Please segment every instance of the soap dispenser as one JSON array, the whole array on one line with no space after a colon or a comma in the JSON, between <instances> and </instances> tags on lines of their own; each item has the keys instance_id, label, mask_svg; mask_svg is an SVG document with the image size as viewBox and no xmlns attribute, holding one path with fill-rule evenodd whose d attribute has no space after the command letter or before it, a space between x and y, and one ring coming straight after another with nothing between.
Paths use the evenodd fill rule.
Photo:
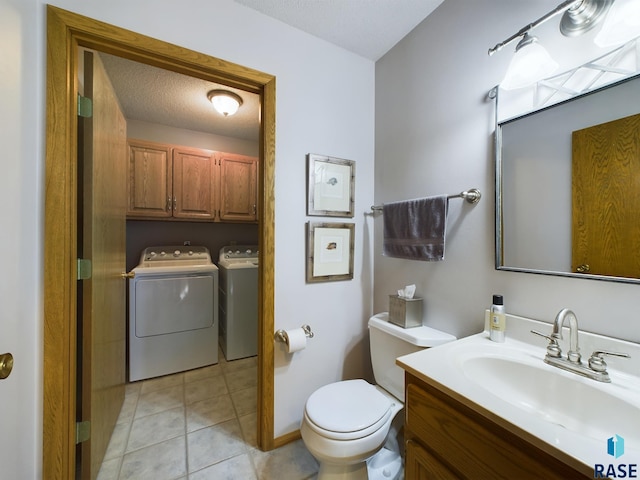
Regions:
<instances>
[{"instance_id":1,"label":"soap dispenser","mask_svg":"<svg viewBox=\"0 0 640 480\"><path fill-rule=\"evenodd\" d=\"M505 341L505 336L506 324L503 295L493 295L493 300L490 312L490 339L495 342L501 343Z\"/></svg>"}]
</instances>

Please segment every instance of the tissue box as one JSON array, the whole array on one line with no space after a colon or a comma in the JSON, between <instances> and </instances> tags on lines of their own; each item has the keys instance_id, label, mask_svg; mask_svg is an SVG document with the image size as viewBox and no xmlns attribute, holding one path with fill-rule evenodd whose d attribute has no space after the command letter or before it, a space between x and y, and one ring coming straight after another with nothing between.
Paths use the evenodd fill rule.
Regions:
<instances>
[{"instance_id":1,"label":"tissue box","mask_svg":"<svg viewBox=\"0 0 640 480\"><path fill-rule=\"evenodd\" d=\"M415 298L409 299L400 297L396 295L389 295L389 321L392 323L404 328L418 327L422 325L422 298Z\"/></svg>"}]
</instances>

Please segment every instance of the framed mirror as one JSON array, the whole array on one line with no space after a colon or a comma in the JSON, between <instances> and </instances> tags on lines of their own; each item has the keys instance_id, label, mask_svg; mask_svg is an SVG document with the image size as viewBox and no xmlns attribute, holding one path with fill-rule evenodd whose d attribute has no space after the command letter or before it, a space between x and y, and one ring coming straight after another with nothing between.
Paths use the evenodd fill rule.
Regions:
<instances>
[{"instance_id":1,"label":"framed mirror","mask_svg":"<svg viewBox=\"0 0 640 480\"><path fill-rule=\"evenodd\" d=\"M536 111L502 121L496 119L496 269L636 283L640 283L640 74L624 79Z\"/></svg>"}]
</instances>

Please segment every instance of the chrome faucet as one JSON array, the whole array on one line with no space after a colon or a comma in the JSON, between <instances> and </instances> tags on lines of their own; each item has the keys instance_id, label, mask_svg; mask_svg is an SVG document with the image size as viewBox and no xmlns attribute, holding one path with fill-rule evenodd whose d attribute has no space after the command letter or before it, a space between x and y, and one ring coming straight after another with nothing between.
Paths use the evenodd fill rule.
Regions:
<instances>
[{"instance_id":1,"label":"chrome faucet","mask_svg":"<svg viewBox=\"0 0 640 480\"><path fill-rule=\"evenodd\" d=\"M567 360L570 362L579 364L581 361L581 354L579 353L578 340L578 325L576 316L572 310L565 308L559 312L555 319L553 326L553 331L551 336L556 339L563 340L562 331L564 323L567 318L569 319L570 337L570 344L569 351L567 355Z\"/></svg>"},{"instance_id":2,"label":"chrome faucet","mask_svg":"<svg viewBox=\"0 0 640 480\"><path fill-rule=\"evenodd\" d=\"M549 342L544 360L547 364L599 381L608 383L611 381L607 371L603 356L608 355L628 358L629 354L604 351L595 351L589 360L588 365L584 365L581 360L578 343L578 325L577 318L573 311L565 308L559 312L554 321L552 335L547 335L531 329L531 333L547 338ZM562 331L566 318L569 318L570 341L569 351L565 360L562 356L562 352L557 340L563 340Z\"/></svg>"}]
</instances>

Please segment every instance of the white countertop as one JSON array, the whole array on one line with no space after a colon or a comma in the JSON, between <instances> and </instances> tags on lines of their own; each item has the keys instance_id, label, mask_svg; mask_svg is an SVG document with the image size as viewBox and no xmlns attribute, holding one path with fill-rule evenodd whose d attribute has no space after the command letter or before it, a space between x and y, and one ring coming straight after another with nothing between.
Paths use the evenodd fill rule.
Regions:
<instances>
[{"instance_id":1,"label":"white countertop","mask_svg":"<svg viewBox=\"0 0 640 480\"><path fill-rule=\"evenodd\" d=\"M640 463L640 413L622 421L617 419L611 430L607 429L607 416L615 414L603 410L594 423L598 426L587 434L579 433L544 419L544 412L529 408L523 401L519 406L502 398L500 389L472 380L462 368L464 361L471 361L479 356L514 359L518 362L544 369L561 376L560 382L583 381L588 390L594 388L622 399L634 406L640 406L640 348L639 344L583 332L579 332L579 343L584 363L594 349L628 353L632 358L605 357L612 382L605 384L543 363L547 341L530 333L531 328L550 335L552 324L515 316L507 315L506 339L504 343L496 343L489 340L488 330L459 340L398 358L396 362L402 368L429 384L443 391L501 426L505 427L565 462L577 467L576 462L592 470L595 464ZM625 454L617 459L607 454L607 439L617 434L625 439ZM548 403L563 402L567 401L550 391ZM563 352L567 351L568 329L564 329L564 341L560 342Z\"/></svg>"}]
</instances>

